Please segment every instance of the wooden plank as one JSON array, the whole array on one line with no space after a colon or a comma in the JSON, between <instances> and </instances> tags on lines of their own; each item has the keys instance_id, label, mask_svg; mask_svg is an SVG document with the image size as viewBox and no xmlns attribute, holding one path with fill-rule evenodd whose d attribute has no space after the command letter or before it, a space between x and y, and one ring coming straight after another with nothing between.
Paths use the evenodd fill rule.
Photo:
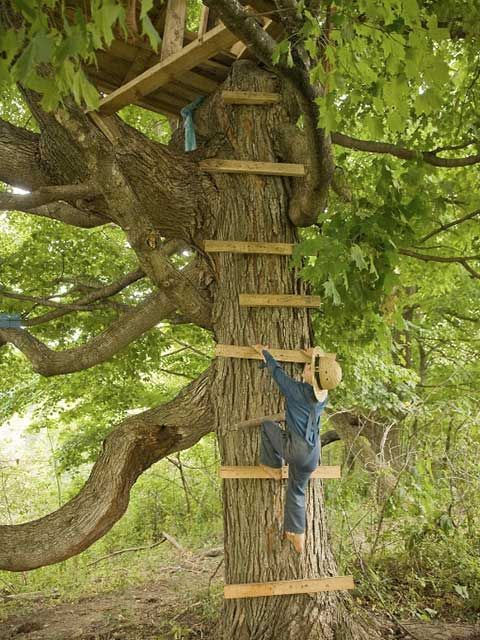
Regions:
<instances>
[{"instance_id":1,"label":"wooden plank","mask_svg":"<svg viewBox=\"0 0 480 640\"><path fill-rule=\"evenodd\" d=\"M217 344L215 348L215 355L219 357L231 357L245 359L263 360L263 356L256 351L253 347L221 344ZM311 362L311 358L301 350L293 350L270 348L268 350L275 359L280 362L291 362L304 363ZM335 358L337 354L331 353L323 354L327 357Z\"/></svg>"},{"instance_id":2,"label":"wooden plank","mask_svg":"<svg viewBox=\"0 0 480 640\"><path fill-rule=\"evenodd\" d=\"M213 55L232 45L238 39L221 24L206 34L201 42L197 39L176 53L161 61L131 81L123 85L100 101L99 111L104 114L112 114L128 104L135 102L141 97L147 95L185 72L189 71L197 65L207 60Z\"/></svg>"},{"instance_id":3,"label":"wooden plank","mask_svg":"<svg viewBox=\"0 0 480 640\"><path fill-rule=\"evenodd\" d=\"M271 104L280 102L282 94L270 92L237 91L229 90L224 90L221 94L224 103L229 104L256 105Z\"/></svg>"},{"instance_id":4,"label":"wooden plank","mask_svg":"<svg viewBox=\"0 0 480 640\"><path fill-rule=\"evenodd\" d=\"M202 5L199 24L198 33L198 40L202 40L207 30L209 13L209 9L206 5Z\"/></svg>"},{"instance_id":5,"label":"wooden plank","mask_svg":"<svg viewBox=\"0 0 480 640\"><path fill-rule=\"evenodd\" d=\"M239 294L239 303L241 307L247 306L248 307L300 307L317 308L321 305L321 300L320 296L297 295L283 294Z\"/></svg>"},{"instance_id":6,"label":"wooden plank","mask_svg":"<svg viewBox=\"0 0 480 640\"><path fill-rule=\"evenodd\" d=\"M120 138L120 132L119 132L115 122L111 122L112 118L108 119L100 115L96 112L89 112L88 115L95 124L102 132L112 145L116 144Z\"/></svg>"},{"instance_id":7,"label":"wooden plank","mask_svg":"<svg viewBox=\"0 0 480 640\"><path fill-rule=\"evenodd\" d=\"M199 164L201 170L214 173L229 173L250 174L301 177L305 176L305 166L301 164L248 161L219 159L202 160Z\"/></svg>"},{"instance_id":8,"label":"wooden plank","mask_svg":"<svg viewBox=\"0 0 480 640\"><path fill-rule=\"evenodd\" d=\"M260 254L292 255L294 243L264 243L260 242L228 241L206 240L202 243L205 251L210 253L217 252L243 253Z\"/></svg>"},{"instance_id":9,"label":"wooden plank","mask_svg":"<svg viewBox=\"0 0 480 640\"><path fill-rule=\"evenodd\" d=\"M260 466L221 466L219 472L219 477L226 479L277 479L279 480L288 478L288 465L278 469L266 470ZM312 473L311 478L318 479L336 479L341 478L341 466L329 466L321 465Z\"/></svg>"},{"instance_id":10,"label":"wooden plank","mask_svg":"<svg viewBox=\"0 0 480 640\"><path fill-rule=\"evenodd\" d=\"M170 95L168 98L168 102L164 100L166 96L157 96L157 94L153 94L143 99L139 99L135 101L135 104L143 108L168 116L177 117L181 108L184 106L184 101L180 101L179 105L172 103ZM103 78L94 73L89 70L89 76L91 77L98 89L108 91L115 90L115 86Z\"/></svg>"},{"instance_id":11,"label":"wooden plank","mask_svg":"<svg viewBox=\"0 0 480 640\"><path fill-rule=\"evenodd\" d=\"M339 576L314 579L304 579L262 583L231 584L224 586L224 599L262 597L298 594L306 594L329 591L337 591L350 590L355 588L353 576Z\"/></svg>"},{"instance_id":12,"label":"wooden plank","mask_svg":"<svg viewBox=\"0 0 480 640\"><path fill-rule=\"evenodd\" d=\"M190 71L182 74L177 77L178 81L206 94L214 92L217 88L220 83L216 81L197 72Z\"/></svg>"},{"instance_id":13,"label":"wooden plank","mask_svg":"<svg viewBox=\"0 0 480 640\"><path fill-rule=\"evenodd\" d=\"M183 48L183 44L186 15L186 0L168 0L164 31L163 34L160 59L163 60L178 52Z\"/></svg>"}]
</instances>

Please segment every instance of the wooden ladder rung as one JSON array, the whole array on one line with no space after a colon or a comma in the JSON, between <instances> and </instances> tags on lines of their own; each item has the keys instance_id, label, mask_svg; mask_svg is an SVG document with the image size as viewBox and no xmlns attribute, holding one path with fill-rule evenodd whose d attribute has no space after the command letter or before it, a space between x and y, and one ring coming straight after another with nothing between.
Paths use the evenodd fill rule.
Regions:
<instances>
[{"instance_id":1,"label":"wooden ladder rung","mask_svg":"<svg viewBox=\"0 0 480 640\"><path fill-rule=\"evenodd\" d=\"M215 348L215 355L221 357L230 357L244 359L248 359L263 360L263 356L256 351L253 347L221 344L217 344ZM278 362L291 362L304 363L311 362L311 357L301 350L293 350L269 348L269 352ZM323 353L325 357L335 358L337 354L331 353Z\"/></svg>"},{"instance_id":2,"label":"wooden ladder rung","mask_svg":"<svg viewBox=\"0 0 480 640\"><path fill-rule=\"evenodd\" d=\"M209 159L200 161L199 165L200 169L207 172L216 173L256 174L261 175L284 176L301 177L305 176L305 165L301 164L267 162L247 161L220 159Z\"/></svg>"},{"instance_id":3,"label":"wooden ladder rung","mask_svg":"<svg viewBox=\"0 0 480 640\"><path fill-rule=\"evenodd\" d=\"M306 594L329 591L338 591L351 590L355 588L353 576L339 576L314 579L287 580L275 582L237 584L224 585L224 599L264 597L280 595Z\"/></svg>"},{"instance_id":4,"label":"wooden ladder rung","mask_svg":"<svg viewBox=\"0 0 480 640\"><path fill-rule=\"evenodd\" d=\"M254 105L274 104L280 102L281 96L279 93L267 92L237 91L231 90L224 90L221 94L224 103L229 104Z\"/></svg>"},{"instance_id":5,"label":"wooden ladder rung","mask_svg":"<svg viewBox=\"0 0 480 640\"><path fill-rule=\"evenodd\" d=\"M293 255L294 243L267 243L261 242L237 241L205 240L203 244L204 251L212 253L217 252L259 254Z\"/></svg>"},{"instance_id":6,"label":"wooden ladder rung","mask_svg":"<svg viewBox=\"0 0 480 640\"><path fill-rule=\"evenodd\" d=\"M239 294L239 303L241 307L273 307L301 307L316 308L320 307L321 301L320 296L281 294Z\"/></svg>"},{"instance_id":7,"label":"wooden ladder rung","mask_svg":"<svg viewBox=\"0 0 480 640\"><path fill-rule=\"evenodd\" d=\"M226 479L270 479L279 480L288 478L288 465L278 469L266 470L260 466L221 466L219 472L220 477ZM341 478L341 467L337 465L327 466L321 465L312 473L311 478L318 479L336 479Z\"/></svg>"}]
</instances>

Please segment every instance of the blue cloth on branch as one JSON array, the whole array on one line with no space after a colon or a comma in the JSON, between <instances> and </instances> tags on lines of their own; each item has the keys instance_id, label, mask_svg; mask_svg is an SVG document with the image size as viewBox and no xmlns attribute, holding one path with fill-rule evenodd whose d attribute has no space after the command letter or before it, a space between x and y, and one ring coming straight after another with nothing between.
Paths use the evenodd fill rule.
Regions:
<instances>
[{"instance_id":1,"label":"blue cloth on branch","mask_svg":"<svg viewBox=\"0 0 480 640\"><path fill-rule=\"evenodd\" d=\"M193 111L201 105L205 98L204 96L199 96L192 102L181 109L180 113L183 119L183 123L185 135L185 151L193 151L197 149L196 137L193 119Z\"/></svg>"},{"instance_id":2,"label":"blue cloth on branch","mask_svg":"<svg viewBox=\"0 0 480 640\"><path fill-rule=\"evenodd\" d=\"M19 314L12 314L0 313L0 328L21 328L21 319Z\"/></svg>"}]
</instances>

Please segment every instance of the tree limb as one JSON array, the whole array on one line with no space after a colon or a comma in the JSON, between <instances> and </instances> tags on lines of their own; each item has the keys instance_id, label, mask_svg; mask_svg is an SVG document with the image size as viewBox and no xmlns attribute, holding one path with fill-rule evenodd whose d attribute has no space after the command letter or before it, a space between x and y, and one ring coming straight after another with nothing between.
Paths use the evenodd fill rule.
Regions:
<instances>
[{"instance_id":1,"label":"tree limb","mask_svg":"<svg viewBox=\"0 0 480 640\"><path fill-rule=\"evenodd\" d=\"M450 256L452 257L437 256L426 254L422 254L406 249L399 249L400 254L424 261L430 261L444 263L456 263L461 264L474 278L480 279L480 272L478 272L472 268L468 261L472 259L480 260L480 256L468 256L464 257L460 256Z\"/></svg>"},{"instance_id":2,"label":"tree limb","mask_svg":"<svg viewBox=\"0 0 480 640\"><path fill-rule=\"evenodd\" d=\"M20 208L20 202L18 202L15 210L55 220L70 225L88 229L104 225L112 222L110 218L100 213L83 210L73 206L69 203L60 201L32 208Z\"/></svg>"},{"instance_id":3,"label":"tree limb","mask_svg":"<svg viewBox=\"0 0 480 640\"><path fill-rule=\"evenodd\" d=\"M186 269L182 271L175 268L163 246L159 242L155 233L146 236L143 228L139 227L131 231L129 238L130 244L135 251L142 267L147 274L172 302L179 311L194 323L205 328L210 328L212 307L211 303L205 294L205 290L200 290L198 283L191 279L190 271Z\"/></svg>"},{"instance_id":4,"label":"tree limb","mask_svg":"<svg viewBox=\"0 0 480 640\"><path fill-rule=\"evenodd\" d=\"M480 209L478 209L458 219L454 220L449 223L440 226L421 238L419 242L422 243L426 241L432 237L436 235L468 220L472 219L480 214Z\"/></svg>"},{"instance_id":5,"label":"tree limb","mask_svg":"<svg viewBox=\"0 0 480 640\"><path fill-rule=\"evenodd\" d=\"M106 306L105 303L93 304L95 303L85 304L81 304L80 302L68 303L57 302L48 298L37 297L24 294L7 291L0 289L0 298L21 300L35 303L37 305L52 307L62 312L61 315L73 311L93 311L102 307L102 306ZM129 310L129 305L118 305L124 310ZM33 326L32 324L22 323L26 326Z\"/></svg>"},{"instance_id":6,"label":"tree limb","mask_svg":"<svg viewBox=\"0 0 480 640\"><path fill-rule=\"evenodd\" d=\"M118 293L135 282L145 277L145 273L140 269L130 272L117 281L104 286L96 288L83 297L75 301L74 305L86 306L90 311L90 307L94 302L103 301ZM70 310L65 308L61 303L56 303L61 306L56 310L33 318L23 319L23 326L33 326L45 323L49 321L67 314ZM0 289L0 297L5 294ZM40 298L35 301L39 302ZM99 308L95 306L93 309Z\"/></svg>"},{"instance_id":7,"label":"tree limb","mask_svg":"<svg viewBox=\"0 0 480 640\"><path fill-rule=\"evenodd\" d=\"M450 310L441 310L444 315L452 317L460 320L469 322L474 323L480 323L480 316L471 316L463 314L458 313Z\"/></svg>"},{"instance_id":8,"label":"tree limb","mask_svg":"<svg viewBox=\"0 0 480 640\"><path fill-rule=\"evenodd\" d=\"M36 208L54 202L61 200L73 200L91 197L99 194L99 190L87 182L82 184L43 186L32 192L26 194L0 193L0 210L18 210L23 211Z\"/></svg>"},{"instance_id":9,"label":"tree limb","mask_svg":"<svg viewBox=\"0 0 480 640\"><path fill-rule=\"evenodd\" d=\"M154 327L161 320L167 319L176 313L177 308L174 302L160 290L148 296L146 300L124 314L107 328L84 345L58 352L51 349L24 329L0 329L0 343L10 343L17 347L31 362L34 370L38 373L45 376L61 375L89 368L107 360L144 333ZM192 274L193 266L188 270Z\"/></svg>"},{"instance_id":10,"label":"tree limb","mask_svg":"<svg viewBox=\"0 0 480 640\"><path fill-rule=\"evenodd\" d=\"M139 475L164 456L190 447L213 429L214 419L209 394L209 370L189 385L173 400L167 404L131 417L119 424L109 435L103 443L103 449L85 485L78 495L56 511L38 520L18 525L0 526L0 569L12 571L24 571L59 562L75 555L87 548L106 533L123 515L128 505L130 490Z\"/></svg>"},{"instance_id":11,"label":"tree limb","mask_svg":"<svg viewBox=\"0 0 480 640\"><path fill-rule=\"evenodd\" d=\"M390 143L363 140L351 137L338 132L332 132L331 137L332 143L340 146L360 151L364 151L374 153L389 154L402 159L411 160L423 159L423 161L434 166L448 168L461 167L476 164L480 162L480 156L479 154L462 158L440 158L436 155L436 151L432 151L424 152L400 147Z\"/></svg>"},{"instance_id":12,"label":"tree limb","mask_svg":"<svg viewBox=\"0 0 480 640\"><path fill-rule=\"evenodd\" d=\"M329 430L321 435L321 444L322 448L334 442L341 440L341 437L336 430Z\"/></svg>"}]
</instances>

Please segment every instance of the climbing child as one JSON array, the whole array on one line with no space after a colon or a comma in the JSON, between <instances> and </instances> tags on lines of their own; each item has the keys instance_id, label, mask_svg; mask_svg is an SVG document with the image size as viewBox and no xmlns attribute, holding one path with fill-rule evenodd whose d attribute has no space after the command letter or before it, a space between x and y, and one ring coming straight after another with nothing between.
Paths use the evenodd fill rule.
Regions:
<instances>
[{"instance_id":1,"label":"climbing child","mask_svg":"<svg viewBox=\"0 0 480 640\"><path fill-rule=\"evenodd\" d=\"M292 543L298 553L303 552L305 535L305 491L311 474L318 466L320 455L319 420L327 402L328 390L335 387L340 383L342 375L340 366L332 356L327 357L317 348L304 351L312 358L311 363L306 363L303 372L303 382L294 380L286 374L264 345L253 345L254 349L263 356L265 363L281 392L285 397L286 430L281 429L278 423L266 420L262 423L261 436L260 465L273 477L278 477L272 469L281 469L284 460L289 466L288 483L286 496L284 520L284 534Z\"/></svg>"}]
</instances>

